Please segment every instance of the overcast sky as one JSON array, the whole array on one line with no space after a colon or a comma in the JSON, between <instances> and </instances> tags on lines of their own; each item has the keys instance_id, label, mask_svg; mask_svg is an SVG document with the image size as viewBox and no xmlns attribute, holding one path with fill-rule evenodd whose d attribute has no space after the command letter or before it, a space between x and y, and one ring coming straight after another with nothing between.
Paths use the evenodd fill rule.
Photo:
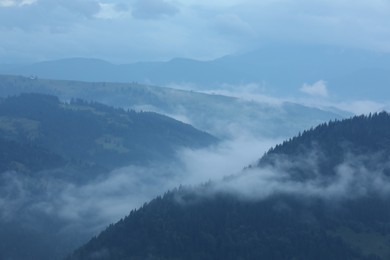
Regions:
<instances>
[{"instance_id":1,"label":"overcast sky","mask_svg":"<svg viewBox=\"0 0 390 260\"><path fill-rule=\"evenodd\" d=\"M87 57L104 59L114 63L125 63L150 60L168 60L175 57L183 57L199 59L211 59L232 53L243 52L273 43L320 43L365 48L390 52L390 0L126 0L0 0L0 63L28 62L73 57Z\"/></svg>"}]
</instances>

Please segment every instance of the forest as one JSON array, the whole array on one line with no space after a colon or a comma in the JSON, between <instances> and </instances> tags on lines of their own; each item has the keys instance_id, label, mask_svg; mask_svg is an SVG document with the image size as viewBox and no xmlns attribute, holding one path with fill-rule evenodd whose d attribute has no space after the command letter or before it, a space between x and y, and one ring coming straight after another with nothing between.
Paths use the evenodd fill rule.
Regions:
<instances>
[{"instance_id":1,"label":"forest","mask_svg":"<svg viewBox=\"0 0 390 260\"><path fill-rule=\"evenodd\" d=\"M242 173L226 178L223 182L234 182L253 171L260 175L262 170L271 168L277 160L278 156L291 162L301 160L299 164L287 163L275 173L287 176L276 184L282 186L288 183L312 184L315 180L319 188L324 188L321 193L310 193L309 185L298 193L290 189L276 191L264 197L246 197L236 192L220 189L221 184L215 181L198 186L177 188L133 211L126 217L108 228L72 254L68 259L388 259L390 252L388 244L390 227L390 210L388 203L390 188L388 169L390 130L390 114L383 112L324 124L303 133L271 149L260 159L258 164L246 168ZM343 184L344 194L327 194L326 186L339 185L337 174L343 175L348 172L336 172L339 162L345 162L347 154L356 158L359 162L359 167L351 169L357 172L362 171L361 167L367 167L363 173L354 173L350 183ZM317 148L318 170L313 168L313 163L304 159ZM363 188L364 192L355 194L347 189ZM257 186L257 190L265 189L265 186ZM375 181L382 182L375 186ZM368 160L375 157L375 161Z\"/></svg>"}]
</instances>

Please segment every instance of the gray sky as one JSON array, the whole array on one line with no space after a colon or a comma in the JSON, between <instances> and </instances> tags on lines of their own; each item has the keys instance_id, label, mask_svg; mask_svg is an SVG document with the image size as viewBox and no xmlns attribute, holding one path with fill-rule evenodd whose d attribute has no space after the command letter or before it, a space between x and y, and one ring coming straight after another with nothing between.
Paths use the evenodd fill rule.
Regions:
<instances>
[{"instance_id":1,"label":"gray sky","mask_svg":"<svg viewBox=\"0 0 390 260\"><path fill-rule=\"evenodd\" d=\"M116 63L125 63L149 60L168 60L174 57L185 57L199 59L210 59L237 52L243 52L273 43L318 43L365 48L390 52L390 0L211 0L52 0L0 0L0 63L28 62L71 57L86 57L103 59Z\"/></svg>"}]
</instances>

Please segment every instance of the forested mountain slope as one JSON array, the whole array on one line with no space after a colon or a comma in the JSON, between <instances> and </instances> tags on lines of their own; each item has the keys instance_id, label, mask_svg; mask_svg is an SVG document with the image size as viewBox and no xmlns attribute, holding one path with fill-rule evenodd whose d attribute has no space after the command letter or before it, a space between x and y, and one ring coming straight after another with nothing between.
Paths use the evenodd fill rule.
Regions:
<instances>
[{"instance_id":1,"label":"forested mountain slope","mask_svg":"<svg viewBox=\"0 0 390 260\"><path fill-rule=\"evenodd\" d=\"M108 170L132 164L143 164L156 160L168 159L173 156L178 147L186 147L199 148L215 143L217 139L188 125L164 116L154 113L127 111L120 109L115 109L101 104L88 102L80 100L73 100L69 103L60 102L58 98L53 96L37 94L24 94L19 96L6 98L0 102L0 140L3 144L1 148L3 155L0 166L1 171L22 169L34 171L63 166L68 163L98 167Z\"/></svg>"},{"instance_id":2,"label":"forested mountain slope","mask_svg":"<svg viewBox=\"0 0 390 260\"><path fill-rule=\"evenodd\" d=\"M180 149L187 148L191 149L204 148L217 143L218 139L189 125L156 113L127 111L110 107L94 102L75 100L68 102L61 102L54 96L39 94L21 94L23 95L0 99L0 259L30 260L53 260L63 258L66 253L78 246L103 226L117 218L114 213L120 210L123 197L135 199L148 193L144 190L147 181L159 182L151 172L137 170L138 168L173 160ZM109 200L108 204L114 208L115 212L102 212L98 209L105 199ZM88 226L81 226L82 222L88 220ZM130 184L133 188L125 187L123 183ZM100 194L100 199L93 199Z\"/></svg>"},{"instance_id":3,"label":"forested mountain slope","mask_svg":"<svg viewBox=\"0 0 390 260\"><path fill-rule=\"evenodd\" d=\"M259 160L258 167L264 167L268 165L277 166L289 171L291 175L301 178L316 178L318 175L332 178L337 174L338 166L345 164L351 164L357 166L364 167L368 170L374 170L379 167L383 167L384 173L389 174L390 167L386 164L390 158L390 125L389 114L384 112L366 116L356 116L351 119L340 121L333 121L322 124L291 139L269 150L267 154Z\"/></svg>"},{"instance_id":4,"label":"forested mountain slope","mask_svg":"<svg viewBox=\"0 0 390 260\"><path fill-rule=\"evenodd\" d=\"M388 143L390 139L390 115L385 112L368 116L362 116L321 125L298 136L272 149L262 157L258 164L247 168L241 173L216 182L212 182L199 187L181 187L153 200L110 227L72 254L68 259L389 259L390 209L388 202L390 198L389 160L390 154Z\"/></svg>"}]
</instances>

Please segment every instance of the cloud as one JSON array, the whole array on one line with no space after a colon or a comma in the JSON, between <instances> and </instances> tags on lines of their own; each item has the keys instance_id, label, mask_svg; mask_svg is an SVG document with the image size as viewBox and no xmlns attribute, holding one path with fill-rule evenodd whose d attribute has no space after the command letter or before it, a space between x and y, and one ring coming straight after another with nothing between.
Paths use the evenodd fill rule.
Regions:
<instances>
[{"instance_id":1,"label":"cloud","mask_svg":"<svg viewBox=\"0 0 390 260\"><path fill-rule=\"evenodd\" d=\"M181 185L196 185L211 180L218 180L227 175L235 174L241 171L243 167L254 162L268 149L278 141L274 140L266 140L244 137L224 142L214 147L194 150L188 149L178 149L176 161L159 164L154 164L144 167L131 166L117 169L93 181L80 185L69 183L58 189L59 185L52 185L57 191L58 197L48 199L47 203L55 206L56 210L52 211L56 216L96 231L128 214L130 210L140 207L146 202L168 190Z\"/></svg>"},{"instance_id":2,"label":"cloud","mask_svg":"<svg viewBox=\"0 0 390 260\"><path fill-rule=\"evenodd\" d=\"M0 194L0 220L3 224L20 217L25 225L35 225L36 220L49 218L59 224L53 234L70 234L82 240L87 238L128 214L132 209L140 207L144 203L168 190L181 185L195 185L212 180L215 184L210 196L217 192L229 192L248 199L262 199L276 193L294 194L308 196L316 196L335 199L351 196L363 196L373 190L388 194L390 190L382 171L387 165L377 165L376 170L368 169L362 162L372 159L352 155L335 169L336 174L332 182L327 182L316 173L319 154L313 153L298 160L290 161L280 157L277 167L269 167L260 169L254 168L241 172L242 168L257 161L269 148L280 142L280 140L255 138L242 130L236 133L236 138L209 148L193 150L183 149L177 150L177 159L164 163L153 163L145 167L131 166L120 168L83 183L57 178L69 170L36 174L31 176L15 173L2 174L0 180L1 187ZM315 177L307 182L300 182L290 178L287 167L309 165L314 171Z\"/></svg>"},{"instance_id":3,"label":"cloud","mask_svg":"<svg viewBox=\"0 0 390 260\"><path fill-rule=\"evenodd\" d=\"M70 184L60 191L58 200L55 204L59 206L56 212L60 218L83 225L96 231L126 215L132 209L139 207L145 202L158 195L163 191L167 184L164 180L172 177L169 171L169 166L161 165L156 168L152 166L149 168L131 166L118 169L98 179L82 185ZM88 221L84 216L89 216Z\"/></svg>"},{"instance_id":4,"label":"cloud","mask_svg":"<svg viewBox=\"0 0 390 260\"><path fill-rule=\"evenodd\" d=\"M336 100L324 99L318 100L320 99L306 98L299 98L297 99L290 99L290 101L296 103L304 105L309 107L313 107L332 112L332 111L343 116L344 117L348 117L353 115L357 115L366 114L384 111L390 111L390 106L386 103L370 100Z\"/></svg>"},{"instance_id":5,"label":"cloud","mask_svg":"<svg viewBox=\"0 0 390 260\"><path fill-rule=\"evenodd\" d=\"M203 190L203 196L212 196L216 193L225 192L234 194L242 198L253 200L262 200L276 194L296 195L300 196L314 198L312 197L327 199L334 201L349 199L354 199L374 194L379 195L390 195L390 184L388 176L385 173L385 169L388 170L390 165L387 163L378 163L374 169L361 162L371 162L376 161L376 155L359 155L349 154L341 164L335 166L334 171L334 175L330 174L330 176L319 173L318 162L312 155L308 154L307 157L295 158L293 162L286 158L280 157L275 166L270 166L259 168L249 168L237 175L226 178L221 182L215 182L209 191L205 193ZM292 177L292 167L298 167L312 175L308 179L304 180Z\"/></svg>"},{"instance_id":6,"label":"cloud","mask_svg":"<svg viewBox=\"0 0 390 260\"><path fill-rule=\"evenodd\" d=\"M196 185L207 181L220 179L224 176L238 173L245 166L254 162L268 149L279 140L256 139L247 135L236 139L224 142L216 146L197 150L185 149L177 150L177 159L163 163L152 163L146 167L134 166L123 167L97 177L85 183L76 182L52 176L62 176L70 170L59 170L55 173L51 172L36 174L34 178L20 173L3 173L0 180L1 186L0 214L2 222L12 220L21 212L26 212L22 216L33 215L45 215L60 220L66 224L61 229L65 229L69 226L77 226L85 232L90 234L99 231L107 225L118 220L128 214L130 210L139 207L146 202L166 191L182 184L187 185Z\"/></svg>"},{"instance_id":7,"label":"cloud","mask_svg":"<svg viewBox=\"0 0 390 260\"><path fill-rule=\"evenodd\" d=\"M335 106L336 106L343 110L351 112L358 115L362 114L366 114L384 111L390 111L390 106L387 104L377 102L369 100L358 100L354 101L345 101L335 104Z\"/></svg>"},{"instance_id":8,"label":"cloud","mask_svg":"<svg viewBox=\"0 0 390 260\"><path fill-rule=\"evenodd\" d=\"M219 88L215 88L211 90L199 90L199 92L207 94L216 95L221 95L225 96L238 98L245 101L256 102L266 104L272 106L281 106L285 102L290 100L283 98L273 97L265 94L268 88L257 83L249 83L251 84L233 85L228 84L224 84Z\"/></svg>"},{"instance_id":9,"label":"cloud","mask_svg":"<svg viewBox=\"0 0 390 260\"><path fill-rule=\"evenodd\" d=\"M38 1L36 0L0 0L0 7L12 7L16 6L21 7L26 5L30 5L35 3Z\"/></svg>"},{"instance_id":10,"label":"cloud","mask_svg":"<svg viewBox=\"0 0 390 260\"><path fill-rule=\"evenodd\" d=\"M172 16L179 12L179 10L173 3L163 0L138 0L134 3L133 8L133 16L138 19L157 19L161 18L165 16Z\"/></svg>"},{"instance_id":11,"label":"cloud","mask_svg":"<svg viewBox=\"0 0 390 260\"><path fill-rule=\"evenodd\" d=\"M320 80L312 85L306 84L299 90L302 92L308 94L309 97L301 98L296 98L292 97L288 98L278 97L267 95L267 87L256 83L240 85L231 85L225 84L220 88L209 90L199 90L199 92L214 95L212 94L234 97L247 101L257 102L274 106L280 106L287 102L298 104L309 107L316 108L326 111L333 112L340 115L342 117L348 117L354 115L366 114L384 111L390 111L390 107L387 103L370 100L344 100L324 99L312 98L315 97L328 97L329 95L326 85L326 82ZM183 89L189 90L197 89L197 86L189 85L188 87ZM180 89L180 85L169 85L171 87ZM305 85L305 91L303 88Z\"/></svg>"},{"instance_id":12,"label":"cloud","mask_svg":"<svg viewBox=\"0 0 390 260\"><path fill-rule=\"evenodd\" d=\"M20 250L32 244L36 248L49 248L54 250L60 244L55 256L64 255L79 246L111 224L128 215L131 210L139 207L157 196L182 184L187 185L196 185L212 179L219 179L226 175L237 173L245 166L253 162L273 144L273 140L262 140L241 138L233 141L226 142L212 148L196 150L182 149L178 151L176 159L165 163L152 163L144 167L134 166L123 167L99 176L94 176L86 182L81 182L67 179L63 176L72 176L68 169L63 169L30 175L12 172L0 174L0 233L0 237L9 237L7 229L1 229L2 226L12 227L12 230L23 236L23 241L17 245ZM40 239L36 240L37 233Z\"/></svg>"},{"instance_id":13,"label":"cloud","mask_svg":"<svg viewBox=\"0 0 390 260\"><path fill-rule=\"evenodd\" d=\"M309 95L313 96L328 97L328 92L326 84L326 82L322 80L320 80L311 85L305 83L300 89L300 91Z\"/></svg>"},{"instance_id":14,"label":"cloud","mask_svg":"<svg viewBox=\"0 0 390 260\"><path fill-rule=\"evenodd\" d=\"M83 1L77 0L63 0L57 2L56 7L61 7L66 9L73 13L76 13L81 15L87 18L90 18L94 16L100 9L99 4L97 1L93 0L81 0ZM52 2L51 0L46 0L44 1L48 1Z\"/></svg>"},{"instance_id":15,"label":"cloud","mask_svg":"<svg viewBox=\"0 0 390 260\"><path fill-rule=\"evenodd\" d=\"M121 19L130 16L130 7L124 3L112 4L103 3L99 3L100 9L100 11L94 15L94 17L102 19Z\"/></svg>"},{"instance_id":16,"label":"cloud","mask_svg":"<svg viewBox=\"0 0 390 260\"><path fill-rule=\"evenodd\" d=\"M280 141L279 139L270 139L256 138L247 133L238 130L236 139L226 141L215 147L196 150L185 149L178 152L181 164L185 170L184 171L186 174L180 183L195 185L210 180L217 180L222 178L225 176L240 172L246 166L251 164L257 160L271 147Z\"/></svg>"},{"instance_id":17,"label":"cloud","mask_svg":"<svg viewBox=\"0 0 390 260\"><path fill-rule=\"evenodd\" d=\"M0 47L6 50L8 54L0 57L4 62L8 63L20 58L15 56L26 56L25 60L64 58L72 56L80 56L106 59L112 62L128 63L132 61L165 60L180 56L201 59L211 59L228 54L246 51L277 42L316 44L332 44L350 47L359 47L389 52L390 23L388 16L390 5L389 1L357 1L352 5L347 1L325 1L291 0L275 1L231 0L227 1L141 0L126 2L122 0L99 1L95 0L50 0L30 1L2 0L0 6L0 30L2 37ZM55 51L45 45L56 46ZM20 44L27 41L33 45ZM36 36L38 30L40 35ZM160 19L166 17L170 19Z\"/></svg>"},{"instance_id":18,"label":"cloud","mask_svg":"<svg viewBox=\"0 0 390 260\"><path fill-rule=\"evenodd\" d=\"M3 1L3 5L0 4L0 28L16 28L28 31L35 30L42 30L46 28L52 29L65 28L81 22L85 19L92 19L94 15L98 13L100 9L99 3L94 0L67 0L54 0L56 1L49 0L29 1Z\"/></svg>"}]
</instances>

